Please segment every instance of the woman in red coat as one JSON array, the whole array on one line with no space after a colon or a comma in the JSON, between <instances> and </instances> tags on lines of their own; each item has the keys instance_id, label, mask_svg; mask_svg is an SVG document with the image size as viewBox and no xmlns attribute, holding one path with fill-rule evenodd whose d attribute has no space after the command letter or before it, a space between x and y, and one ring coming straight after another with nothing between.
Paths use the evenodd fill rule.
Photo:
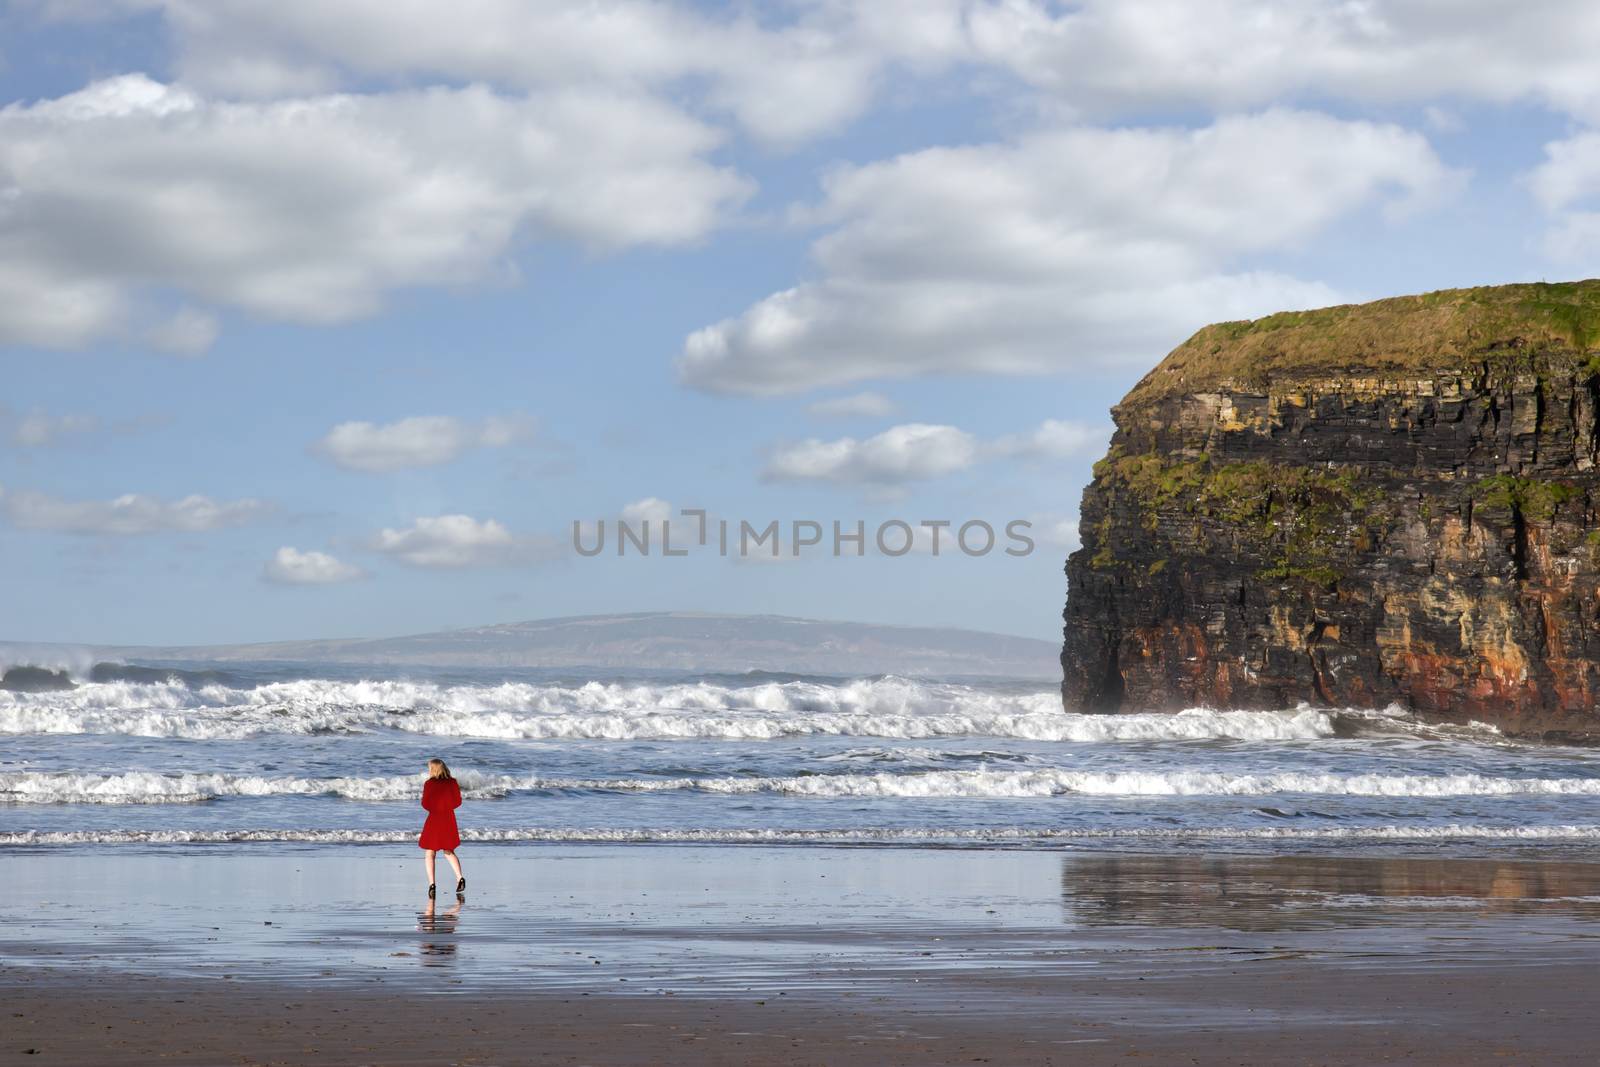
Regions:
<instances>
[{"instance_id":1,"label":"woman in red coat","mask_svg":"<svg viewBox=\"0 0 1600 1067\"><path fill-rule=\"evenodd\" d=\"M429 812L418 842L425 855L425 867L429 883L428 894L430 900L436 897L435 872L436 853L443 852L459 878L456 889L458 895L464 894L466 884L461 865L454 851L461 842L454 812L462 803L460 787L443 761L436 758L428 762L428 778L424 784L421 800L421 806Z\"/></svg>"}]
</instances>

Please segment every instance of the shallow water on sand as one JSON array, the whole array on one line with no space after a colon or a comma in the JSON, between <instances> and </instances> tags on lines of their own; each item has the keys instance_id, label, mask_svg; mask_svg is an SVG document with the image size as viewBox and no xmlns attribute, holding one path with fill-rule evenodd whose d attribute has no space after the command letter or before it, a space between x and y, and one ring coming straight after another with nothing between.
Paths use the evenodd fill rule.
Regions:
<instances>
[{"instance_id":1,"label":"shallow water on sand","mask_svg":"<svg viewBox=\"0 0 1600 1067\"><path fill-rule=\"evenodd\" d=\"M1147 972L1164 959L1191 969L1300 955L1333 965L1368 966L1383 960L1425 970L1488 954L1508 966L1594 958L1600 947L1600 863L1378 856L1219 856L894 849L540 845L462 848L471 890L463 903L445 890L429 909L416 852L402 847L145 851L46 850L6 864L12 906L0 913L0 964L14 975L39 967L122 971L241 982L263 980L366 985L388 983L442 995L492 987L664 995L779 995L881 992L941 982L963 998L1004 997L1008 975L1036 979L1090 968L1109 981Z\"/></svg>"}]
</instances>

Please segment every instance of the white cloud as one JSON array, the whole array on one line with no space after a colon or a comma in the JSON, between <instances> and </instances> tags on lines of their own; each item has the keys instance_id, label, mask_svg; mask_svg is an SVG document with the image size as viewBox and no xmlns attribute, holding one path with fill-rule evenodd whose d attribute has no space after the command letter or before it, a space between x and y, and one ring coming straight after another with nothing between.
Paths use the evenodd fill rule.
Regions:
<instances>
[{"instance_id":1,"label":"white cloud","mask_svg":"<svg viewBox=\"0 0 1600 1067\"><path fill-rule=\"evenodd\" d=\"M824 200L806 217L834 227L812 246L821 277L764 299L742 314L690 334L678 365L683 381L717 392L772 394L872 379L941 373L1038 373L1153 359L1204 322L1337 302L1337 293L1322 285L1237 265L1249 256L1293 247L1351 212L1377 204L1399 214L1450 190L1460 178L1440 162L1422 136L1398 127L1275 109L1255 116L1226 118L1202 129L1075 128L1030 134L1013 143L927 149L865 166L840 168L826 178Z\"/></svg>"},{"instance_id":2,"label":"white cloud","mask_svg":"<svg viewBox=\"0 0 1600 1067\"><path fill-rule=\"evenodd\" d=\"M624 505L620 513L622 520L632 523L647 521L658 523L673 517L672 506L666 501L652 496Z\"/></svg>"},{"instance_id":3,"label":"white cloud","mask_svg":"<svg viewBox=\"0 0 1600 1067\"><path fill-rule=\"evenodd\" d=\"M452 462L471 449L505 447L527 438L533 433L534 422L525 416L491 417L476 421L444 416L416 416L385 424L357 421L338 424L312 449L345 469L373 473L384 473L412 468L436 466Z\"/></svg>"},{"instance_id":4,"label":"white cloud","mask_svg":"<svg viewBox=\"0 0 1600 1067\"><path fill-rule=\"evenodd\" d=\"M265 5L246 0L157 0L176 38L179 71L186 82L228 95L271 96L325 92L353 82L427 80L480 82L517 89L575 86L622 88L692 99L709 112L729 115L749 132L767 141L786 145L836 130L867 108L889 63L941 64L961 51L960 3L955 0L877 0L872 4L812 3L719 15L698 5L657 0L604 0L583 4L549 0L465 0L447 7L421 0L279 0Z\"/></svg>"},{"instance_id":5,"label":"white cloud","mask_svg":"<svg viewBox=\"0 0 1600 1067\"><path fill-rule=\"evenodd\" d=\"M34 490L10 492L0 498L7 518L18 528L56 531L81 534L135 535L169 531L202 532L255 523L271 512L270 504L251 498L220 502L197 493L172 502L141 494L126 494L108 501L69 501Z\"/></svg>"},{"instance_id":6,"label":"white cloud","mask_svg":"<svg viewBox=\"0 0 1600 1067\"><path fill-rule=\"evenodd\" d=\"M892 401L880 393L869 391L819 400L807 406L807 412L816 418L836 419L886 417L893 414L896 409Z\"/></svg>"},{"instance_id":7,"label":"white cloud","mask_svg":"<svg viewBox=\"0 0 1600 1067\"><path fill-rule=\"evenodd\" d=\"M988 448L989 453L996 456L1048 459L1057 459L1086 454L1097 454L1104 451L1112 432L1110 425L1093 425L1063 420L1047 420L1028 434L1006 436L995 441Z\"/></svg>"},{"instance_id":8,"label":"white cloud","mask_svg":"<svg viewBox=\"0 0 1600 1067\"><path fill-rule=\"evenodd\" d=\"M101 81L61 98L0 108L0 342L69 347L133 330L146 291L173 291L196 303L154 330L149 339L180 351L197 351L215 337L216 321L203 306L238 308L257 315L303 323L339 322L369 314L397 287L462 283L510 273L506 257L521 239L572 240L593 250L689 243L707 234L750 190L744 178L704 160L723 135L666 103L619 89L555 89L513 97L479 85L249 102L212 99L132 73Z\"/></svg>"},{"instance_id":9,"label":"white cloud","mask_svg":"<svg viewBox=\"0 0 1600 1067\"><path fill-rule=\"evenodd\" d=\"M1541 207L1552 213L1563 211L1578 203L1595 199L1600 192L1600 133L1586 130L1566 139L1545 144L1545 160L1528 174L1526 182Z\"/></svg>"},{"instance_id":10,"label":"white cloud","mask_svg":"<svg viewBox=\"0 0 1600 1067\"><path fill-rule=\"evenodd\" d=\"M505 525L494 519L479 520L467 515L455 514L418 518L406 529L382 529L369 545L373 550L414 566L428 568L459 568L485 566L509 566L531 562L553 555L555 546L546 539L515 535Z\"/></svg>"},{"instance_id":11,"label":"white cloud","mask_svg":"<svg viewBox=\"0 0 1600 1067\"><path fill-rule=\"evenodd\" d=\"M978 443L972 435L952 426L904 423L862 441L848 436L831 441L811 439L774 451L763 475L771 481L823 480L843 483L890 485L942 476L971 467L978 455Z\"/></svg>"},{"instance_id":12,"label":"white cloud","mask_svg":"<svg viewBox=\"0 0 1600 1067\"><path fill-rule=\"evenodd\" d=\"M119 284L71 272L43 262L30 263L20 257L9 261L0 250L0 345L14 344L50 348L77 348L122 329L130 315L124 289ZM0 238L8 232L7 214L0 210ZM0 165L0 182L5 171Z\"/></svg>"},{"instance_id":13,"label":"white cloud","mask_svg":"<svg viewBox=\"0 0 1600 1067\"><path fill-rule=\"evenodd\" d=\"M1545 145L1545 160L1526 175L1525 180L1535 199L1548 215L1550 223L1541 241L1544 253L1555 262L1571 265L1586 275L1600 271L1600 255L1596 251L1600 235L1600 131L1581 131L1568 138Z\"/></svg>"},{"instance_id":14,"label":"white cloud","mask_svg":"<svg viewBox=\"0 0 1600 1067\"><path fill-rule=\"evenodd\" d=\"M463 0L447 6L420 0L124 0L119 4L55 0L50 7L82 18L152 8L165 13L183 80L228 95L267 96L324 92L353 83L437 80L526 88L560 85L620 86L691 98L771 141L791 142L835 130L867 108L892 73L928 76L956 69L991 94L1008 87L993 75L1007 74L1041 97L1040 106L1084 117L1201 108L1223 113L1282 101L1426 102L1442 98L1539 102L1581 118L1600 119L1600 85L1593 76L1592 58L1600 46L1600 11L1588 0L1510 4L1494 0L1079 0L875 0L871 3L812 0L716 14L688 0Z\"/></svg>"},{"instance_id":15,"label":"white cloud","mask_svg":"<svg viewBox=\"0 0 1600 1067\"><path fill-rule=\"evenodd\" d=\"M1580 117L1600 117L1600 81L1594 77L1593 56L1600 47L1600 9L1586 0L1548 0L1535 4L1507 4L1492 0L1367 0L1087 0L1067 6L1040 0L998 0L970 4L967 25L973 60L1001 66L1075 111L1101 114L1178 107L1228 111L1288 100L1342 99L1366 103L1417 102L1446 96L1499 102L1537 101Z\"/></svg>"},{"instance_id":16,"label":"white cloud","mask_svg":"<svg viewBox=\"0 0 1600 1067\"><path fill-rule=\"evenodd\" d=\"M275 584L302 585L323 585L352 581L366 576L366 572L357 566L343 562L331 555L312 550L302 552L292 547L285 546L279 548L272 558L263 566L262 579Z\"/></svg>"},{"instance_id":17,"label":"white cloud","mask_svg":"<svg viewBox=\"0 0 1600 1067\"><path fill-rule=\"evenodd\" d=\"M1031 534L1040 545L1058 549L1075 550L1080 544L1079 519L1075 516L1069 518L1055 515L1034 515L1028 520L1032 523Z\"/></svg>"},{"instance_id":18,"label":"white cloud","mask_svg":"<svg viewBox=\"0 0 1600 1067\"><path fill-rule=\"evenodd\" d=\"M1548 258L1582 275L1591 276L1600 271L1600 211L1570 211L1561 213L1542 237L1541 249Z\"/></svg>"},{"instance_id":19,"label":"white cloud","mask_svg":"<svg viewBox=\"0 0 1600 1067\"><path fill-rule=\"evenodd\" d=\"M1047 420L1031 432L984 441L951 425L903 424L861 441L850 436L828 441L813 438L774 449L763 475L769 481L820 481L886 487L935 478L965 470L981 462L1010 458L1059 459L1102 451L1111 428L1057 420Z\"/></svg>"},{"instance_id":20,"label":"white cloud","mask_svg":"<svg viewBox=\"0 0 1600 1067\"><path fill-rule=\"evenodd\" d=\"M573 533L576 545L591 549L597 545L615 552L618 544L624 542L623 525L629 530L625 543L628 552L639 552L641 544L653 551L664 551L670 547L674 553L698 541L701 530L700 518L693 516L684 516L677 513L668 501L654 497L647 497L624 505L613 518L598 520L578 520ZM714 524L715 520L707 518L708 526Z\"/></svg>"},{"instance_id":21,"label":"white cloud","mask_svg":"<svg viewBox=\"0 0 1600 1067\"><path fill-rule=\"evenodd\" d=\"M622 528L625 523L632 537L642 541L653 550L665 551L669 547L676 551L693 542L699 536L699 523L696 518L676 515L669 501L654 497L647 497L627 504L621 509L613 540L620 541L623 537ZM587 524L581 544L592 545L599 533L592 524ZM637 545L635 541L629 540L629 546Z\"/></svg>"}]
</instances>

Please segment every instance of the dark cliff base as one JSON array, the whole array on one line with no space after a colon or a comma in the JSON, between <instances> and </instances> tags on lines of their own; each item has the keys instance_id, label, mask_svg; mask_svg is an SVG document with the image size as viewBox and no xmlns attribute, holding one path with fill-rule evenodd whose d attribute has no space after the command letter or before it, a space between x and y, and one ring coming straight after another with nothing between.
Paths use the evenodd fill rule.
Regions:
<instances>
[{"instance_id":1,"label":"dark cliff base","mask_svg":"<svg viewBox=\"0 0 1600 1067\"><path fill-rule=\"evenodd\" d=\"M1062 694L1069 708L1108 711L1188 707L1401 706L1439 721L1487 721L1514 735L1600 741L1600 282L1455 291L1209 327L1174 352L1113 410L1118 430L1083 499L1080 548L1069 560Z\"/></svg>"}]
</instances>

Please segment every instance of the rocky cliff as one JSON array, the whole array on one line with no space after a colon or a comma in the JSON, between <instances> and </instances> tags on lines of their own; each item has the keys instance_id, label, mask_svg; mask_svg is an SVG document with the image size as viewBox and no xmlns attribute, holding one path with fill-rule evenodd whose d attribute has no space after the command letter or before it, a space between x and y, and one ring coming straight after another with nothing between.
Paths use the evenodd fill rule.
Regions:
<instances>
[{"instance_id":1,"label":"rocky cliff","mask_svg":"<svg viewBox=\"0 0 1600 1067\"><path fill-rule=\"evenodd\" d=\"M1068 708L1106 711L1216 707L1285 707L1300 702L1375 708L1395 703L1437 720L1490 722L1513 734L1600 738L1600 281L1456 290L1208 326L1175 350L1113 409L1117 432L1083 497L1080 547L1069 559L1062 693Z\"/></svg>"}]
</instances>

